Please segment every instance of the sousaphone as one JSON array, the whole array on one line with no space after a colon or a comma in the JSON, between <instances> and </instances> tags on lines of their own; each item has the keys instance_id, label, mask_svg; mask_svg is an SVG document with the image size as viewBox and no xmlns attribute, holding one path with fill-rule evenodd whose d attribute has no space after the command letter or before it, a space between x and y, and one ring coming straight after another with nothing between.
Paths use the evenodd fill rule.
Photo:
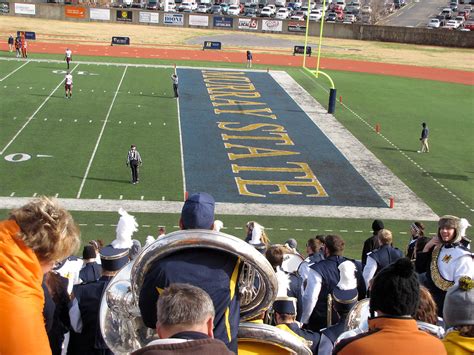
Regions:
<instances>
[{"instance_id":1,"label":"sousaphone","mask_svg":"<svg viewBox=\"0 0 474 355\"><path fill-rule=\"evenodd\" d=\"M243 263L239 281L239 291L241 298L241 321L253 318L260 313L270 307L276 296L277 290L277 279L271 266L264 256L253 247L242 240L227 234L206 230L186 230L171 233L158 239L143 250L135 260L125 266L110 282L104 292L101 303L100 314L100 325L103 337L109 348L116 354L127 354L142 347L155 338L155 331L146 327L143 322L138 305L139 295L146 274L155 261L182 250L192 248L205 248L216 249L239 257Z\"/></svg>"}]
</instances>

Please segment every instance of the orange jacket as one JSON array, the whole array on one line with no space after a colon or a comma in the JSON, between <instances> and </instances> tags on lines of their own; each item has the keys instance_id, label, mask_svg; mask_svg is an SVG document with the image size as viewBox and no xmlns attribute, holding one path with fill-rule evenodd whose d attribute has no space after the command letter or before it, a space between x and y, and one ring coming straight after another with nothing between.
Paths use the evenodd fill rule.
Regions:
<instances>
[{"instance_id":1,"label":"orange jacket","mask_svg":"<svg viewBox=\"0 0 474 355\"><path fill-rule=\"evenodd\" d=\"M359 354L364 355L398 355L402 354L431 355L446 355L446 350L442 342L437 338L429 334L418 329L416 321L410 318L400 318L378 317L369 320L369 332L358 335L354 337L343 340L334 348L333 354L346 355L355 355Z\"/></svg>"},{"instance_id":2,"label":"orange jacket","mask_svg":"<svg viewBox=\"0 0 474 355\"><path fill-rule=\"evenodd\" d=\"M21 230L14 220L0 221L0 355L7 355L29 354L42 355L51 353L43 316L44 296L42 285L43 273L39 261L34 252L19 239L14 237Z\"/></svg>"}]
</instances>

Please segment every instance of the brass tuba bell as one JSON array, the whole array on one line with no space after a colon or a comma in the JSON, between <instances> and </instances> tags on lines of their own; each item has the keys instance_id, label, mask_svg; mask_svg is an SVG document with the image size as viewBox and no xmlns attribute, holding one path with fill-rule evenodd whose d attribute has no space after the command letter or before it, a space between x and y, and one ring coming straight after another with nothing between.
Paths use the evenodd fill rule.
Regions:
<instances>
[{"instance_id":1,"label":"brass tuba bell","mask_svg":"<svg viewBox=\"0 0 474 355\"><path fill-rule=\"evenodd\" d=\"M143 347L155 337L155 331L145 326L142 319L138 305L139 295L146 274L155 261L182 250L190 248L205 248L216 249L239 257L243 263L242 269L239 281L239 291L241 295L241 320L251 319L261 312L270 307L277 294L277 280L274 272L270 264L263 255L252 246L240 239L224 233L207 230L184 230L171 233L158 239L141 252L135 260L125 266L110 282L104 292L101 303L100 314L100 325L103 337L110 350L117 354L126 354ZM258 278L258 282L254 281Z\"/></svg>"}]
</instances>

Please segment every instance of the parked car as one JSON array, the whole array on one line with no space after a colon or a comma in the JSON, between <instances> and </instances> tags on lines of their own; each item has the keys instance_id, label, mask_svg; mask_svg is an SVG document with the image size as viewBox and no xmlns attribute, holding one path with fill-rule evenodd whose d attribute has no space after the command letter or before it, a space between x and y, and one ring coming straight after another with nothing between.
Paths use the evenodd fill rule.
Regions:
<instances>
[{"instance_id":1,"label":"parked car","mask_svg":"<svg viewBox=\"0 0 474 355\"><path fill-rule=\"evenodd\" d=\"M434 17L440 21L440 27L443 27L446 23L447 22L445 18L443 17L445 16L440 15L436 15L438 16Z\"/></svg>"},{"instance_id":2,"label":"parked car","mask_svg":"<svg viewBox=\"0 0 474 355\"><path fill-rule=\"evenodd\" d=\"M180 12L192 12L194 8L193 3L189 2L182 2L179 7L178 10Z\"/></svg>"},{"instance_id":3,"label":"parked car","mask_svg":"<svg viewBox=\"0 0 474 355\"><path fill-rule=\"evenodd\" d=\"M449 4L449 8L450 7L452 11L457 11L458 9L458 1L456 0L451 0Z\"/></svg>"},{"instance_id":4,"label":"parked car","mask_svg":"<svg viewBox=\"0 0 474 355\"><path fill-rule=\"evenodd\" d=\"M208 13L209 9L209 7L205 4L201 4L197 6L196 13Z\"/></svg>"},{"instance_id":5,"label":"parked car","mask_svg":"<svg viewBox=\"0 0 474 355\"><path fill-rule=\"evenodd\" d=\"M269 7L263 7L265 8L261 9L260 14L261 17L272 17L273 15L273 10Z\"/></svg>"},{"instance_id":6,"label":"parked car","mask_svg":"<svg viewBox=\"0 0 474 355\"><path fill-rule=\"evenodd\" d=\"M256 17L257 15L257 4L252 4L249 6L245 6L244 11L244 16L249 17Z\"/></svg>"},{"instance_id":7,"label":"parked car","mask_svg":"<svg viewBox=\"0 0 474 355\"><path fill-rule=\"evenodd\" d=\"M445 26L447 28L451 28L456 29L460 26L458 22L456 20L452 19L453 20L448 20Z\"/></svg>"},{"instance_id":8,"label":"parked car","mask_svg":"<svg viewBox=\"0 0 474 355\"><path fill-rule=\"evenodd\" d=\"M227 13L229 14L227 15L238 16L240 13L240 7L237 5L230 5Z\"/></svg>"},{"instance_id":9,"label":"parked car","mask_svg":"<svg viewBox=\"0 0 474 355\"><path fill-rule=\"evenodd\" d=\"M217 4L213 5L211 6L213 7L211 7L209 12L212 14L217 14L219 15L223 13L222 11L222 7L219 5L215 5Z\"/></svg>"},{"instance_id":10,"label":"parked car","mask_svg":"<svg viewBox=\"0 0 474 355\"><path fill-rule=\"evenodd\" d=\"M315 9L317 10L312 10L310 14L309 19L311 21L320 21L322 17L322 11L319 9Z\"/></svg>"},{"instance_id":11,"label":"parked car","mask_svg":"<svg viewBox=\"0 0 474 355\"><path fill-rule=\"evenodd\" d=\"M394 3L395 9L400 9L402 7L406 5L406 1L404 0L394 0Z\"/></svg>"},{"instance_id":12,"label":"parked car","mask_svg":"<svg viewBox=\"0 0 474 355\"><path fill-rule=\"evenodd\" d=\"M305 19L305 13L302 11L299 10L294 13L293 14L290 18L292 20L300 21L304 21Z\"/></svg>"},{"instance_id":13,"label":"parked car","mask_svg":"<svg viewBox=\"0 0 474 355\"><path fill-rule=\"evenodd\" d=\"M222 10L222 14L226 14L228 13L229 5L230 4L224 3L220 3L219 6L220 6Z\"/></svg>"},{"instance_id":14,"label":"parked car","mask_svg":"<svg viewBox=\"0 0 474 355\"><path fill-rule=\"evenodd\" d=\"M427 27L430 28L439 28L441 25L441 23L439 19L435 18L431 18L428 22Z\"/></svg>"},{"instance_id":15,"label":"parked car","mask_svg":"<svg viewBox=\"0 0 474 355\"><path fill-rule=\"evenodd\" d=\"M281 7L277 12L275 16L276 19L287 19L290 15L291 13L289 9L287 8Z\"/></svg>"},{"instance_id":16,"label":"parked car","mask_svg":"<svg viewBox=\"0 0 474 355\"><path fill-rule=\"evenodd\" d=\"M470 31L474 31L474 21L466 21L464 24L464 29L469 29Z\"/></svg>"},{"instance_id":17,"label":"parked car","mask_svg":"<svg viewBox=\"0 0 474 355\"><path fill-rule=\"evenodd\" d=\"M468 12L463 10L464 11L459 11L457 15L457 16L461 16L464 17L464 18L466 21L469 17L469 13Z\"/></svg>"},{"instance_id":18,"label":"parked car","mask_svg":"<svg viewBox=\"0 0 474 355\"><path fill-rule=\"evenodd\" d=\"M146 6L146 9L151 10L158 10L159 8L159 6L157 2L148 2Z\"/></svg>"},{"instance_id":19,"label":"parked car","mask_svg":"<svg viewBox=\"0 0 474 355\"><path fill-rule=\"evenodd\" d=\"M356 22L356 18L354 14L345 14L343 23L349 23L353 24L352 23Z\"/></svg>"},{"instance_id":20,"label":"parked car","mask_svg":"<svg viewBox=\"0 0 474 355\"><path fill-rule=\"evenodd\" d=\"M301 3L293 2L289 2L287 6L290 10L294 11L298 10L301 6Z\"/></svg>"},{"instance_id":21,"label":"parked car","mask_svg":"<svg viewBox=\"0 0 474 355\"><path fill-rule=\"evenodd\" d=\"M336 13L332 12L331 12L329 13L328 13L326 18L326 22L336 22L337 18L337 17Z\"/></svg>"},{"instance_id":22,"label":"parked car","mask_svg":"<svg viewBox=\"0 0 474 355\"><path fill-rule=\"evenodd\" d=\"M440 13L440 15L444 16L447 20L451 19L453 13L451 9L449 8L444 8Z\"/></svg>"},{"instance_id":23,"label":"parked car","mask_svg":"<svg viewBox=\"0 0 474 355\"><path fill-rule=\"evenodd\" d=\"M360 10L361 13L364 14L371 14L372 12L372 8L368 5L364 5Z\"/></svg>"},{"instance_id":24,"label":"parked car","mask_svg":"<svg viewBox=\"0 0 474 355\"><path fill-rule=\"evenodd\" d=\"M344 10L346 6L345 0L337 0L336 3L336 5L342 8L342 10Z\"/></svg>"}]
</instances>

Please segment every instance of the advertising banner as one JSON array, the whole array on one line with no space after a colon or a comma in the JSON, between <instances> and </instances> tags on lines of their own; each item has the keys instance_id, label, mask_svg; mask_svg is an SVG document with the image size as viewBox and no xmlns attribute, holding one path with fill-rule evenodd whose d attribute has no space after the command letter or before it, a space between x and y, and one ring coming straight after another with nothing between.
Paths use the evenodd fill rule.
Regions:
<instances>
[{"instance_id":1,"label":"advertising banner","mask_svg":"<svg viewBox=\"0 0 474 355\"><path fill-rule=\"evenodd\" d=\"M217 16L213 18L213 25L214 27L225 28L232 28L233 26L233 18L227 17Z\"/></svg>"},{"instance_id":2,"label":"advertising banner","mask_svg":"<svg viewBox=\"0 0 474 355\"><path fill-rule=\"evenodd\" d=\"M270 31L281 32L282 30L282 21L276 20L262 20L262 30L265 31Z\"/></svg>"},{"instance_id":3,"label":"advertising banner","mask_svg":"<svg viewBox=\"0 0 474 355\"><path fill-rule=\"evenodd\" d=\"M159 13L153 12L140 12L139 15L139 22L144 23L159 23Z\"/></svg>"},{"instance_id":4,"label":"advertising banner","mask_svg":"<svg viewBox=\"0 0 474 355\"><path fill-rule=\"evenodd\" d=\"M71 18L81 18L81 19L86 17L86 8L77 6L65 6L65 16Z\"/></svg>"},{"instance_id":5,"label":"advertising banner","mask_svg":"<svg viewBox=\"0 0 474 355\"><path fill-rule=\"evenodd\" d=\"M199 26L208 27L209 25L209 18L208 16L204 16L190 15L189 18L189 25L192 26Z\"/></svg>"},{"instance_id":6,"label":"advertising banner","mask_svg":"<svg viewBox=\"0 0 474 355\"><path fill-rule=\"evenodd\" d=\"M106 9L100 9L90 8L90 19L93 20L97 20L110 21L110 10Z\"/></svg>"},{"instance_id":7,"label":"advertising banner","mask_svg":"<svg viewBox=\"0 0 474 355\"><path fill-rule=\"evenodd\" d=\"M130 45L130 39L129 37L125 37L113 36L112 39L111 45Z\"/></svg>"},{"instance_id":8,"label":"advertising banner","mask_svg":"<svg viewBox=\"0 0 474 355\"><path fill-rule=\"evenodd\" d=\"M305 32L306 30L306 23L303 21L290 21L288 24L288 31L291 32Z\"/></svg>"},{"instance_id":9,"label":"advertising banner","mask_svg":"<svg viewBox=\"0 0 474 355\"><path fill-rule=\"evenodd\" d=\"M239 18L238 27L239 29L250 30L257 30L258 28L258 20L254 18Z\"/></svg>"},{"instance_id":10,"label":"advertising banner","mask_svg":"<svg viewBox=\"0 0 474 355\"><path fill-rule=\"evenodd\" d=\"M184 15L180 14L171 14L165 13L164 15L164 19L163 23L167 25L182 26L184 25Z\"/></svg>"},{"instance_id":11,"label":"advertising banner","mask_svg":"<svg viewBox=\"0 0 474 355\"><path fill-rule=\"evenodd\" d=\"M133 16L133 12L131 11L121 10L117 10L116 13L116 21L125 22L132 22Z\"/></svg>"},{"instance_id":12,"label":"advertising banner","mask_svg":"<svg viewBox=\"0 0 474 355\"><path fill-rule=\"evenodd\" d=\"M15 3L15 14L22 14L31 15L35 15L36 11L35 6L35 4L17 3Z\"/></svg>"},{"instance_id":13,"label":"advertising banner","mask_svg":"<svg viewBox=\"0 0 474 355\"><path fill-rule=\"evenodd\" d=\"M35 32L25 31L17 31L17 37L23 37L28 40L36 40L36 36Z\"/></svg>"},{"instance_id":14,"label":"advertising banner","mask_svg":"<svg viewBox=\"0 0 474 355\"><path fill-rule=\"evenodd\" d=\"M0 2L0 13L9 13L9 3L7 2Z\"/></svg>"}]
</instances>

